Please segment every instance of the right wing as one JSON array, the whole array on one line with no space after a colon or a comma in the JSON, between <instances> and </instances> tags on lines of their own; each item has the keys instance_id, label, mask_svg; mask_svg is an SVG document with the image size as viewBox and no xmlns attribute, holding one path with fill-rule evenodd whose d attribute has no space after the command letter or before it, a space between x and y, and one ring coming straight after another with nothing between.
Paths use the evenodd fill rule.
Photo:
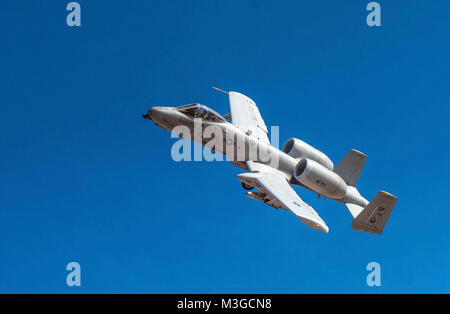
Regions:
<instances>
[{"instance_id":1,"label":"right wing","mask_svg":"<svg viewBox=\"0 0 450 314\"><path fill-rule=\"evenodd\" d=\"M264 171L245 174L242 177L248 176L251 180L255 180L258 186L266 192L281 205L282 208L290 211L304 223L309 226L317 230L327 233L329 232L329 228L313 208L302 200L287 181L284 175L277 170L261 164L252 162L248 165L251 171L254 165ZM240 177L241 181L246 179Z\"/></svg>"},{"instance_id":2,"label":"right wing","mask_svg":"<svg viewBox=\"0 0 450 314\"><path fill-rule=\"evenodd\" d=\"M268 130L257 107L255 102L248 97L240 93L236 92L228 92L229 96L231 116L232 124L236 126L249 135L253 136L266 143L269 144L270 142L267 135Z\"/></svg>"}]
</instances>

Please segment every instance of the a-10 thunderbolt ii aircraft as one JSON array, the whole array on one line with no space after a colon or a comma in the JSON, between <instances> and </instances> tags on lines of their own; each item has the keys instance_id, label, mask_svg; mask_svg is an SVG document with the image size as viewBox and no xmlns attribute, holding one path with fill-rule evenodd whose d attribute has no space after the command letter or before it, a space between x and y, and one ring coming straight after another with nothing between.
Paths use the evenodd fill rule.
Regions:
<instances>
[{"instance_id":1,"label":"a-10 thunderbolt ii aircraft","mask_svg":"<svg viewBox=\"0 0 450 314\"><path fill-rule=\"evenodd\" d=\"M178 135L188 138L227 156L231 163L248 172L237 175L244 189L256 191L246 193L250 198L258 200L277 209L281 208L291 212L307 225L317 230L328 233L330 229L313 208L303 201L290 185L298 185L317 193L318 197L322 196L344 203L354 218L352 225L353 229L371 233L381 234L398 198L382 190L369 202L361 196L355 186L367 158L364 154L356 150L351 150L336 166L323 152L296 138L289 139L280 150L271 145L267 135L268 130L254 101L239 92L225 92L229 95L230 113L224 116L201 104L193 104L176 107L152 107L143 117L154 122L159 127L177 133L174 128L182 125L190 131ZM208 127L213 127L223 134L217 138L222 142L213 144L197 133L204 131Z\"/></svg>"}]
</instances>

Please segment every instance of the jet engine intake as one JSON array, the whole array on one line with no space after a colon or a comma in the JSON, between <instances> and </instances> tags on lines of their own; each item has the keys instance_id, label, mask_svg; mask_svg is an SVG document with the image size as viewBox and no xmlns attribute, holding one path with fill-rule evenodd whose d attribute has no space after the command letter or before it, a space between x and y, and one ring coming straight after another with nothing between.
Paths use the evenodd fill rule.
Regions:
<instances>
[{"instance_id":1,"label":"jet engine intake","mask_svg":"<svg viewBox=\"0 0 450 314\"><path fill-rule=\"evenodd\" d=\"M301 140L294 138L290 138L283 146L282 151L286 153L292 157L298 159L302 158L306 158L315 161L330 170L333 170L334 168L333 162L329 158L329 157L322 152Z\"/></svg>"},{"instance_id":2,"label":"jet engine intake","mask_svg":"<svg viewBox=\"0 0 450 314\"><path fill-rule=\"evenodd\" d=\"M324 196L336 199L341 199L345 196L347 189L347 185L343 179L339 175L313 160L304 158L300 160L294 170L294 177L302 184L314 191Z\"/></svg>"}]
</instances>

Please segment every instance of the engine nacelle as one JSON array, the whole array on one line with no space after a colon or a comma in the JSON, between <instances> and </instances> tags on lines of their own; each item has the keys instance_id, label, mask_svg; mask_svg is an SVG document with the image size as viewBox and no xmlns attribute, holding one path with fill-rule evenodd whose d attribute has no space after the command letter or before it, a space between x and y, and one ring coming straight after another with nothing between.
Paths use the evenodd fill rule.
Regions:
<instances>
[{"instance_id":1,"label":"engine nacelle","mask_svg":"<svg viewBox=\"0 0 450 314\"><path fill-rule=\"evenodd\" d=\"M313 160L307 159L301 159L294 170L294 177L302 184L314 191L322 195L332 198L341 199L345 196L347 189L347 185L343 179L339 175Z\"/></svg>"},{"instance_id":2,"label":"engine nacelle","mask_svg":"<svg viewBox=\"0 0 450 314\"><path fill-rule=\"evenodd\" d=\"M290 138L283 146L282 151L286 153L292 157L297 159L304 158L309 159L315 161L330 170L333 170L334 168L333 162L331 161L327 155L308 144L300 140L295 138Z\"/></svg>"}]
</instances>

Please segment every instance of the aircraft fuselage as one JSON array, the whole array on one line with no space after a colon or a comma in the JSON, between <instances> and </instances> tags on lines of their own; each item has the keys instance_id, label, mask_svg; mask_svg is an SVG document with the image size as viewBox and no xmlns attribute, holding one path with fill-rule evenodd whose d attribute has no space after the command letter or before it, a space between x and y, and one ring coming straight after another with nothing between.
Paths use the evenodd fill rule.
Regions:
<instances>
[{"instance_id":1,"label":"aircraft fuselage","mask_svg":"<svg viewBox=\"0 0 450 314\"><path fill-rule=\"evenodd\" d=\"M246 162L251 161L271 167L283 173L288 181L292 184L300 186L316 193L343 203L350 202L363 206L367 205L368 201L359 195L356 189L345 184L345 195L336 198L332 195L328 195L318 189L306 186L298 181L294 175L294 170L300 161L274 146L269 143L264 142L226 121L216 122L199 119L195 119L182 113L175 107L153 107L143 117L154 122L158 126L166 130L171 131L181 136L225 155L230 162L244 170L249 172ZM189 132L180 132L180 127L184 127ZM205 136L206 133L214 133L214 136ZM215 139L216 135L220 139ZM325 184L327 182L318 182Z\"/></svg>"},{"instance_id":2,"label":"aircraft fuselage","mask_svg":"<svg viewBox=\"0 0 450 314\"><path fill-rule=\"evenodd\" d=\"M284 173L288 179L294 184L300 185L293 176L293 172L298 160L281 151L276 147L261 141L259 139L247 134L229 122L214 122L190 118L179 112L174 107L155 107L150 110L146 117L156 123L156 125L166 130L173 131L176 127L183 126L189 128L188 134L178 134L182 136L225 155L234 164L240 167L244 163L249 160L268 165ZM217 141L211 141L211 137L203 135L208 128L219 131L222 137L221 145L217 145ZM215 144L213 148L211 144Z\"/></svg>"}]
</instances>

